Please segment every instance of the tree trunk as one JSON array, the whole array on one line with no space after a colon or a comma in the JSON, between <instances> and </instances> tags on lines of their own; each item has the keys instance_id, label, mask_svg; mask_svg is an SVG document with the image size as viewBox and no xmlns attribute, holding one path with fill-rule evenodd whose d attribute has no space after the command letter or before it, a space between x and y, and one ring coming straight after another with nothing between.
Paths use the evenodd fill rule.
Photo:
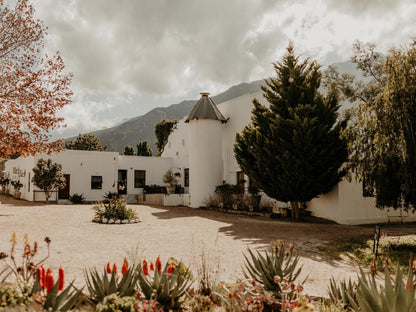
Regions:
<instances>
[{"instance_id":1,"label":"tree trunk","mask_svg":"<svg viewBox=\"0 0 416 312\"><path fill-rule=\"evenodd\" d=\"M290 201L291 209L291 213L292 221L297 221L299 217L299 205L298 201Z\"/></svg>"},{"instance_id":2,"label":"tree trunk","mask_svg":"<svg viewBox=\"0 0 416 312\"><path fill-rule=\"evenodd\" d=\"M45 195L46 203L50 202L49 201L50 194L49 191L45 191Z\"/></svg>"}]
</instances>

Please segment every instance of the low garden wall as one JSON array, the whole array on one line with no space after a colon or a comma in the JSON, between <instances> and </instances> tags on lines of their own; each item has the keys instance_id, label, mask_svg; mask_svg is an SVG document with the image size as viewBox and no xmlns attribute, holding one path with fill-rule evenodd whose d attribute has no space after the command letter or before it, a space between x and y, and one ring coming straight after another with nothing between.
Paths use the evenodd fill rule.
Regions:
<instances>
[{"instance_id":1,"label":"low garden wall","mask_svg":"<svg viewBox=\"0 0 416 312\"><path fill-rule=\"evenodd\" d=\"M138 197L138 203L141 204L147 204L165 206L188 206L189 204L189 194L169 194L171 195L165 194L139 194Z\"/></svg>"}]
</instances>

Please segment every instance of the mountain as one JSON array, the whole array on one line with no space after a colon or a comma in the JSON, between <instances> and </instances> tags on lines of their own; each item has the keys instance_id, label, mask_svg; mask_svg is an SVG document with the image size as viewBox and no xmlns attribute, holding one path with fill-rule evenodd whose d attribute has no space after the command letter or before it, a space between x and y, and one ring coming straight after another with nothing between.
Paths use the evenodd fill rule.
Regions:
<instances>
[{"instance_id":1,"label":"mountain","mask_svg":"<svg viewBox=\"0 0 416 312\"><path fill-rule=\"evenodd\" d=\"M99 139L102 145L108 145L109 149L114 151L123 152L126 145L133 146L136 150L136 144L140 141L147 140L150 144L155 154L156 150L155 143L156 140L154 132L156 123L164 119L172 120L175 119L181 119L189 114L198 99L193 100L185 100L177 104L174 104L167 107L158 107L141 116L135 117L113 127L101 130L89 132ZM264 82L261 80L248 83L243 83L233 86L224 92L212 97L214 103L218 104L248 93L252 93L260 91L260 85Z\"/></svg>"},{"instance_id":2,"label":"mountain","mask_svg":"<svg viewBox=\"0 0 416 312\"><path fill-rule=\"evenodd\" d=\"M158 107L141 116L135 117L113 127L97 131L89 132L99 139L102 145L108 145L109 149L113 151L124 152L124 147L127 145L133 146L136 150L136 144L140 141L147 140L151 146L155 154L156 150L155 143L156 140L154 132L156 123L164 119L181 119L189 114L197 100L185 100L177 104L174 104L167 107ZM233 86L224 92L212 97L214 103L218 104L248 93L252 93L260 91L260 85L265 83L262 79L248 83L243 83ZM349 73L354 75L361 79L363 78L353 62L349 61L331 64L337 68L340 73ZM342 102L342 107L348 107L352 105L346 102Z\"/></svg>"}]
</instances>

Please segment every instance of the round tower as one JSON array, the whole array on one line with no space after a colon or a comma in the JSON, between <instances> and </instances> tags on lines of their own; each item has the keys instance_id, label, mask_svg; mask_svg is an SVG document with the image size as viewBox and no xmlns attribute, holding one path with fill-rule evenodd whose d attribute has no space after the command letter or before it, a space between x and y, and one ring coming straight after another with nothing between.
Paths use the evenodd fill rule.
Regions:
<instances>
[{"instance_id":1,"label":"round tower","mask_svg":"<svg viewBox=\"0 0 416 312\"><path fill-rule=\"evenodd\" d=\"M190 127L189 148L189 181L190 207L197 208L205 205L206 200L215 193L215 186L222 184L222 141L221 137L222 125L226 120L210 97L208 92L203 92L200 99L196 104L186 120Z\"/></svg>"}]
</instances>

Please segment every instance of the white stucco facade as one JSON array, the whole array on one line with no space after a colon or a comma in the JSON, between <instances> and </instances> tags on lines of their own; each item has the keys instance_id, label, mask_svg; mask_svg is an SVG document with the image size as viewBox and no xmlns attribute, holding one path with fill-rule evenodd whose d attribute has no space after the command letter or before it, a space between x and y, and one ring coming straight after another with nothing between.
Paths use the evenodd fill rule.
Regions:
<instances>
[{"instance_id":1,"label":"white stucco facade","mask_svg":"<svg viewBox=\"0 0 416 312\"><path fill-rule=\"evenodd\" d=\"M161 157L124 156L114 152L102 152L65 150L56 154L14 159L6 162L5 173L12 179L22 181L21 198L28 200L43 200L42 196L32 184L33 173L32 169L40 158L49 158L61 164L63 172L69 179L69 194L83 194L87 201L101 201L108 191L119 191L119 185L125 186L123 193L138 199L142 203L152 203L168 205L188 205L192 207L200 207L214 193L215 187L223 182L230 184L237 184L237 174L241 179L242 172L234 156L234 146L236 133L241 131L251 120L251 114L253 107L252 101L254 97L265 106L267 102L260 92L241 96L216 106L222 116L222 120L196 118L179 120L169 138ZM318 197L307 203L308 208L314 216L325 218L343 224L364 224L403 220L408 221L416 221L416 214L398 211L380 210L375 207L375 198L362 196L362 187L361 183L344 179L329 193ZM185 194L146 196L143 192L143 185L164 185L163 176L168 169L172 169L180 185L184 187ZM93 178L101 182L100 188L93 188ZM247 177L243 175L246 189L249 182ZM285 204L274 201L274 204L280 206ZM267 196L263 195L263 199L270 200Z\"/></svg>"}]
</instances>

